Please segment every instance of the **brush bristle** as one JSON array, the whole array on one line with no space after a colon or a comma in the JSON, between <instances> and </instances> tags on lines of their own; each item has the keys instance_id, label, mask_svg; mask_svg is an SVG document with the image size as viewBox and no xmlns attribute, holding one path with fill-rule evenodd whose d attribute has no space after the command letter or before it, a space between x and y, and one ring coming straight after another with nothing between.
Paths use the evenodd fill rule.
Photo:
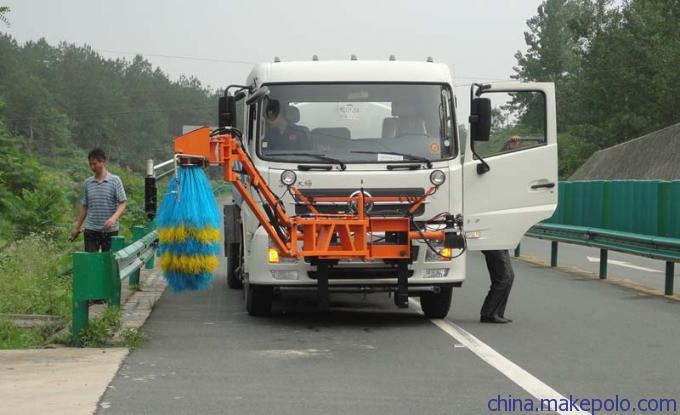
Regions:
<instances>
[{"instance_id":1,"label":"brush bristle","mask_svg":"<svg viewBox=\"0 0 680 415\"><path fill-rule=\"evenodd\" d=\"M160 206L156 219L159 243L160 264L169 285L173 292L202 289L211 285L214 273L219 263L218 256L221 250L220 213L209 182L202 168L195 166L179 167L177 180L171 179Z\"/></svg>"}]
</instances>

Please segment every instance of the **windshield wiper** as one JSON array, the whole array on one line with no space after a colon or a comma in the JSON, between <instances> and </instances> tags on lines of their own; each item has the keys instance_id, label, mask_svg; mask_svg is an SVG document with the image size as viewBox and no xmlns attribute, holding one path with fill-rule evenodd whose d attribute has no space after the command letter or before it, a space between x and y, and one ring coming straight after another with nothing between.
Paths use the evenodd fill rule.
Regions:
<instances>
[{"instance_id":1,"label":"windshield wiper","mask_svg":"<svg viewBox=\"0 0 680 415\"><path fill-rule=\"evenodd\" d=\"M270 156L305 156L314 157L318 159L318 160L322 160L337 164L340 166L341 170L346 170L346 164L339 160L334 158L328 157L324 155L312 153L279 153L275 154L268 155Z\"/></svg>"},{"instance_id":2,"label":"windshield wiper","mask_svg":"<svg viewBox=\"0 0 680 415\"><path fill-rule=\"evenodd\" d=\"M419 161L425 163L428 169L432 169L432 162L427 158L409 154L405 153L394 152L388 151L351 151L351 153L368 154L387 154L392 155L401 156L414 161Z\"/></svg>"}]
</instances>

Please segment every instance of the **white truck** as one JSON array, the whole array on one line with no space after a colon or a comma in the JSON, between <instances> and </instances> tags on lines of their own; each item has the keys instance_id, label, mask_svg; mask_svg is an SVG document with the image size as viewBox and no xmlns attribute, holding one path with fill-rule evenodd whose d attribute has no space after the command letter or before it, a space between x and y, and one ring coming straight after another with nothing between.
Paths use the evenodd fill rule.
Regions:
<instances>
[{"instance_id":1,"label":"white truck","mask_svg":"<svg viewBox=\"0 0 680 415\"><path fill-rule=\"evenodd\" d=\"M514 248L531 225L551 216L557 204L557 154L554 84L509 82L470 86L471 117L458 118L454 82L447 65L430 62L352 60L342 61L273 62L255 65L244 86L229 86L220 102L220 125L234 125L243 132L243 145L255 164L290 214L305 215L309 207L290 193L290 181L308 199L325 196L355 196L359 191L368 196L420 196L436 181L438 188L412 215L413 222L426 229L428 220L443 213L461 214L466 246L462 249L447 249L432 243L418 242L413 245L408 274L408 295L419 296L425 315L442 318L449 312L453 287L460 287L466 278L466 251ZM314 266L309 261L280 257L252 212L244 207L238 193L233 191L234 201L225 205L225 254L228 258L227 283L232 288L246 288L246 307L251 316L269 313L275 291L318 289ZM393 293L397 285L396 268L383 261L340 260L329 269L327 292ZM376 202L365 208L372 215L406 214L409 202ZM346 203L317 203L321 213L347 213L356 208ZM458 130L469 124L471 140ZM391 235L371 235L375 238L387 238Z\"/></svg>"}]
</instances>

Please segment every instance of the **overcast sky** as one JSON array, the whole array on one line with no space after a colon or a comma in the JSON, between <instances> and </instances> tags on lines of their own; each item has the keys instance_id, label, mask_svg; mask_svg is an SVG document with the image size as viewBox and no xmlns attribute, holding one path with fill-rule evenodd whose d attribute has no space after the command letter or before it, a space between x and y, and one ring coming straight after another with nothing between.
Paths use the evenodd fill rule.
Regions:
<instances>
[{"instance_id":1,"label":"overcast sky","mask_svg":"<svg viewBox=\"0 0 680 415\"><path fill-rule=\"evenodd\" d=\"M234 83L243 83L254 62L271 61L277 55L283 60L308 60L316 53L320 59L347 59L354 53L361 59L386 59L393 53L400 60L425 60L428 56L452 66L458 85L477 80L507 79L512 73L516 50L526 50L523 33L527 29L526 20L535 14L541 0L437 0L404 1L352 0L330 1L321 0L255 1L201 0L185 1L165 0L0 0L0 5L9 5L11 26L0 29L10 33L20 42L45 38L53 45L61 41L88 45L108 57L131 57L138 52L175 79L181 74L192 75L214 88ZM247 64L153 56L166 55L207 59L243 61ZM457 94L466 94L468 86L459 86Z\"/></svg>"}]
</instances>

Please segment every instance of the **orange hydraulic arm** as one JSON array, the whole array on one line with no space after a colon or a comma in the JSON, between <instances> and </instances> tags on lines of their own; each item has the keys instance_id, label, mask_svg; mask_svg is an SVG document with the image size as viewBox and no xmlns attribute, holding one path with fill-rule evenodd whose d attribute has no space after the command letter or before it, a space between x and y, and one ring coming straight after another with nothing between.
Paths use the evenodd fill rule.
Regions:
<instances>
[{"instance_id":1,"label":"orange hydraulic arm","mask_svg":"<svg viewBox=\"0 0 680 415\"><path fill-rule=\"evenodd\" d=\"M411 230L411 217L369 217L364 210L365 203L380 201L411 201L410 215L423 203L425 199L436 191L436 187L430 188L424 195L417 198L395 197L367 197L361 192L355 197L325 197L308 200L295 188L291 186L291 194L309 207L311 214L301 217L288 215L282 203L272 191L241 145L240 140L235 138L229 133L212 134L209 128L203 127L175 139L175 152L179 165L198 164L224 165L224 181L232 183L268 234L281 255L299 258L312 257L331 260L348 258L371 259L410 259L411 241L415 239L453 241L448 237L454 235L444 230L433 231ZM319 201L352 202L356 207L355 214L320 214L312 204ZM395 235L394 241L374 243L371 236L374 232ZM243 174L261 203L261 207L243 181Z\"/></svg>"}]
</instances>

